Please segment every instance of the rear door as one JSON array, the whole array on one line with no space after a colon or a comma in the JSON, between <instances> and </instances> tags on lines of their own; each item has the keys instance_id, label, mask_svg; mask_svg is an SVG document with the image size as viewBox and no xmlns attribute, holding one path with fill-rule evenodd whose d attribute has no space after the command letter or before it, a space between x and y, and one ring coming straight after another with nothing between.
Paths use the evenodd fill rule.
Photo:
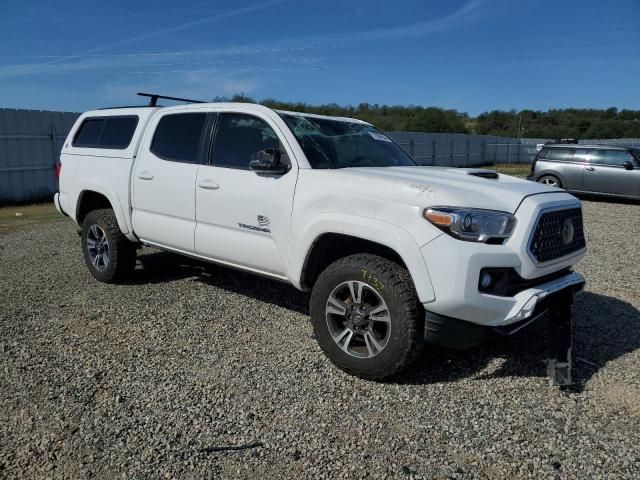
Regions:
<instances>
[{"instance_id":1,"label":"rear door","mask_svg":"<svg viewBox=\"0 0 640 480\"><path fill-rule=\"evenodd\" d=\"M297 176L297 163L291 160L291 153L284 146L277 126L267 117L244 113L222 112L217 119L210 165L201 166L197 176L196 189L196 220L195 246L198 254L222 262L281 277L286 276L286 266L292 206ZM252 172L249 168L249 163L253 155L267 148L278 148L282 153L281 161L290 165L290 170L283 174L268 174Z\"/></svg>"},{"instance_id":2,"label":"rear door","mask_svg":"<svg viewBox=\"0 0 640 480\"><path fill-rule=\"evenodd\" d=\"M153 119L141 146L132 177L132 215L134 231L141 240L167 247L188 252L194 252L195 212L195 183L198 169L206 151L206 132L210 117L204 112L177 111L173 110Z\"/></svg>"},{"instance_id":3,"label":"rear door","mask_svg":"<svg viewBox=\"0 0 640 480\"><path fill-rule=\"evenodd\" d=\"M600 193L633 196L640 196L640 172L637 161L628 151L622 150L611 150L599 149L593 151L589 165L585 166L584 181L584 191ZM631 162L636 167L632 170L625 169L624 162Z\"/></svg>"}]
</instances>

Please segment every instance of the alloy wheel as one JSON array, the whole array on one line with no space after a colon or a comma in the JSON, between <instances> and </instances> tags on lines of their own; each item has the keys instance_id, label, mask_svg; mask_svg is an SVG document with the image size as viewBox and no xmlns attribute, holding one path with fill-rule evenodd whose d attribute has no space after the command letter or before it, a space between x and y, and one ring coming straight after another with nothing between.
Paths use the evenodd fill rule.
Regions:
<instances>
[{"instance_id":1,"label":"alloy wheel","mask_svg":"<svg viewBox=\"0 0 640 480\"><path fill-rule=\"evenodd\" d=\"M326 318L328 329L334 341L345 353L358 358L371 358L383 351L389 340L391 332L391 319L390 312L382 296L371 286L365 282L353 280L340 283L329 295L326 305Z\"/></svg>"},{"instance_id":2,"label":"alloy wheel","mask_svg":"<svg viewBox=\"0 0 640 480\"><path fill-rule=\"evenodd\" d=\"M94 224L88 229L86 238L87 250L92 264L98 271L104 271L108 266L110 259L110 251L107 237L103 229L98 225Z\"/></svg>"}]
</instances>

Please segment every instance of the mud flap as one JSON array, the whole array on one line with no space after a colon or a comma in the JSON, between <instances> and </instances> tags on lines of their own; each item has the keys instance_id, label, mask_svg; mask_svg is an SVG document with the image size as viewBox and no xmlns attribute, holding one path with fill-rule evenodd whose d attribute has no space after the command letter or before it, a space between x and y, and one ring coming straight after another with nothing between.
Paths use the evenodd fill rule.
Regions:
<instances>
[{"instance_id":1,"label":"mud flap","mask_svg":"<svg viewBox=\"0 0 640 480\"><path fill-rule=\"evenodd\" d=\"M572 366L572 313L573 293L573 289L566 289L553 295L549 300L548 316L549 318L547 372L554 386L568 386L573 385Z\"/></svg>"}]
</instances>

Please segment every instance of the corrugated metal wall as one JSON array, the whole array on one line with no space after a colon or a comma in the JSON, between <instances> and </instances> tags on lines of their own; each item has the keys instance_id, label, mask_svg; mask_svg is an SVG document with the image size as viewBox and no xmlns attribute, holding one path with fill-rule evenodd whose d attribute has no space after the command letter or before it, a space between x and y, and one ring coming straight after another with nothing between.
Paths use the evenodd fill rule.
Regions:
<instances>
[{"instance_id":1,"label":"corrugated metal wall","mask_svg":"<svg viewBox=\"0 0 640 480\"><path fill-rule=\"evenodd\" d=\"M531 164L537 152L537 145L544 143L550 139L528 138L521 138L460 134L409 132L388 132L386 133L403 146L420 164L425 165L464 167L472 167L496 164ZM607 139L579 140L579 144L602 144L632 146L640 146L640 139L632 138L624 139Z\"/></svg>"},{"instance_id":2,"label":"corrugated metal wall","mask_svg":"<svg viewBox=\"0 0 640 480\"><path fill-rule=\"evenodd\" d=\"M429 165L463 167L469 167L500 163L530 163L535 155L535 145L524 145L516 138L460 134L408 132L386 132L399 143L422 165Z\"/></svg>"},{"instance_id":3,"label":"corrugated metal wall","mask_svg":"<svg viewBox=\"0 0 640 480\"><path fill-rule=\"evenodd\" d=\"M28 201L51 197L57 188L54 170L64 140L79 114L75 113L28 110L0 109L0 204L5 203Z\"/></svg>"},{"instance_id":4,"label":"corrugated metal wall","mask_svg":"<svg viewBox=\"0 0 640 480\"><path fill-rule=\"evenodd\" d=\"M28 110L0 109L0 204L30 201L51 198L57 188L54 170L64 140L79 114L75 113ZM459 134L408 132L387 132L423 165L470 167L494 164L531 163L536 153L536 144L544 143L547 139L531 139ZM640 145L640 139L600 139L596 140L581 140L580 143L603 143L621 145Z\"/></svg>"}]
</instances>

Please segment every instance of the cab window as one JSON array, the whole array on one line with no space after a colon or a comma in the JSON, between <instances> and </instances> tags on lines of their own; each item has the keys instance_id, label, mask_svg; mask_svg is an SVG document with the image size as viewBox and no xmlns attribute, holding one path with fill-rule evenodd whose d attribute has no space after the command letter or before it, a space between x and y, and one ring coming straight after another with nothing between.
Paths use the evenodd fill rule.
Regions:
<instances>
[{"instance_id":1,"label":"cab window","mask_svg":"<svg viewBox=\"0 0 640 480\"><path fill-rule=\"evenodd\" d=\"M199 163L207 117L207 113L179 113L162 116L158 124L151 145L151 152L160 158L165 160L186 163Z\"/></svg>"},{"instance_id":2,"label":"cab window","mask_svg":"<svg viewBox=\"0 0 640 480\"><path fill-rule=\"evenodd\" d=\"M281 160L284 164L289 162L274 130L263 120L252 115L229 113L221 113L218 118L214 143L212 151L212 162L214 166L237 169L249 169L249 163L255 154L262 150L269 149L279 149L282 154Z\"/></svg>"}]
</instances>

